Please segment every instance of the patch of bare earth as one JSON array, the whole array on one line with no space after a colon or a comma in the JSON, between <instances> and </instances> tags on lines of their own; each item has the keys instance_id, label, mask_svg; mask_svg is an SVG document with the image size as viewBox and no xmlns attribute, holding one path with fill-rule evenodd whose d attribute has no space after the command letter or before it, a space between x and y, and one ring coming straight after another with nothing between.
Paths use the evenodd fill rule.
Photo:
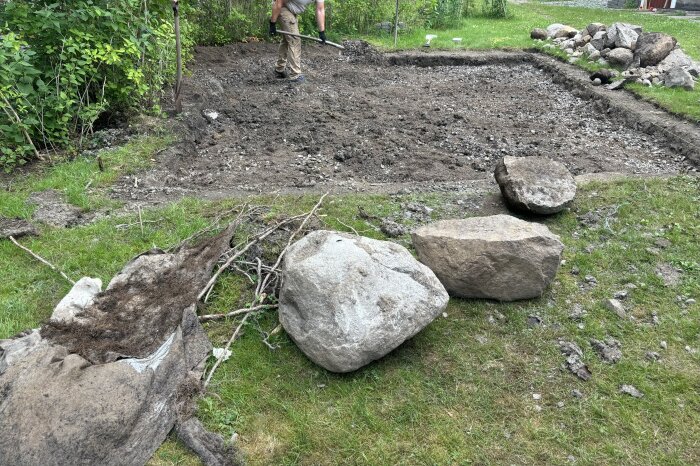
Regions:
<instances>
[{"instance_id":1,"label":"patch of bare earth","mask_svg":"<svg viewBox=\"0 0 700 466\"><path fill-rule=\"evenodd\" d=\"M276 54L275 44L256 43L197 49L193 72L184 85L184 111L175 126L183 141L162 153L156 166L148 172L123 178L114 189L114 197L141 202L171 201L184 196L213 198L252 193L322 191L347 192L357 191L392 192L407 187L432 187L490 180L496 163L503 156L546 156L563 162L575 175L606 172L637 174L673 174L695 169L678 146L653 131L642 131L630 116L623 118L606 110L598 99L573 92L550 71L523 53L493 53L492 63L484 53L478 66L455 66L455 54L432 58L435 66L413 66L409 57L401 66L388 66L389 60L365 60L341 55L334 49L305 44L303 55L307 83L295 86L273 77L272 68Z\"/></svg>"}]
</instances>

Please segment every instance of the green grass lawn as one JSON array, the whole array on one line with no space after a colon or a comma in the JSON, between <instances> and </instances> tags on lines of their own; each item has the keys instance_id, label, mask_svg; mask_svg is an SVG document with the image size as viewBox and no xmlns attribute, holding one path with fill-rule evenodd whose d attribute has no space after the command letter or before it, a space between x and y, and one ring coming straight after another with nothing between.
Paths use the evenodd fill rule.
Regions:
<instances>
[{"instance_id":1,"label":"green grass lawn","mask_svg":"<svg viewBox=\"0 0 700 466\"><path fill-rule=\"evenodd\" d=\"M250 321L242 339L233 346L233 357L221 366L211 385L211 394L201 399L199 415L208 426L228 438L234 433L250 464L563 464L572 456L581 464L688 464L700 457L698 416L700 408L700 358L692 350L700 348L700 307L677 301L679 295L697 298L700 287L700 215L700 184L697 179L680 177L667 180L634 180L585 186L570 211L544 221L566 244L565 261L553 284L541 299L508 304L477 300L452 300L444 317L384 358L348 375L334 375L312 364L283 333L271 340L281 347L273 352L263 345L260 331L269 331L278 324L272 311ZM153 246L168 247L208 224L213 215L237 201L214 203L187 200L162 209L145 212L146 228L117 229L117 225L137 222L134 214L105 219L92 225L66 230L45 228L41 237L22 241L75 278L86 274L108 281L132 256ZM4 240L0 246L0 280L0 338L39 324L68 290L67 282ZM417 201L435 208L434 218L456 216L460 210L456 193L400 196L345 195L329 197L321 212L328 228L347 230L343 223L376 238L383 236L357 214L359 205L370 213L383 216L400 212L402 202ZM250 298L242 280L230 274L216 288L209 313L240 307ZM579 343L594 379L584 383L561 367L564 360L557 347L559 337ZM588 338L616 337L622 344L624 357L616 366L601 362L588 343ZM156 453L151 464L198 464L196 459L172 439ZM629 282L637 286L625 303L635 320L621 320L601 304ZM275 211L291 214L306 211L316 200L315 196L249 200L270 203ZM662 261L683 270L681 284L667 288L653 271ZM206 328L215 346L223 345L236 322L207 323ZM583 227L576 217L597 210L603 212L599 225ZM620 384L632 384L646 394L641 400L617 393ZM581 327L567 315L576 303L588 311ZM585 275L595 276L598 286L580 289ZM541 316L544 326L528 327L527 315ZM646 351L659 351L662 357L658 363L646 360ZM671 242L666 249L651 250L661 236ZM651 313L658 314L660 325L651 325ZM570 395L574 388L584 393L580 399ZM660 349L660 341L668 342L668 350Z\"/></svg>"},{"instance_id":2,"label":"green grass lawn","mask_svg":"<svg viewBox=\"0 0 700 466\"><path fill-rule=\"evenodd\" d=\"M348 375L334 375L311 363L283 332L270 340L280 348L271 351L262 343L262 333L278 326L274 311L250 319L243 336L233 347L233 356L219 368L197 414L209 428L230 439L233 433L249 464L563 464L575 460L577 464L695 464L700 456L700 305L684 303L687 298L700 299L700 180L677 176L669 179L629 180L582 186L571 210L543 220L566 244L565 261L551 287L539 299L507 304L478 300L451 299L446 318L440 317L419 334L382 359ZM143 233L138 225L136 212L126 212L72 229L42 228L42 236L20 240L74 278L91 275L107 282L132 256L156 246L166 249L209 224L216 214L243 200L211 202L188 199L163 208L145 210ZM122 148L101 153L107 170L100 172L93 158L83 157L2 180L6 188L0 191L0 215L30 218L32 209L24 203L30 192L50 188L65 192L71 203L92 210L120 207L104 191L119 176L145 167L172 139L166 135L138 137ZM463 29L445 32L445 37L460 36L472 48L529 47L528 29L558 21L581 27L591 21L631 21L656 29L645 20L679 28L674 35L690 43L698 24L625 12L560 8L535 3L513 7L513 20L468 20ZM69 283L4 239L0 246L0 339L40 324L69 289ZM390 196L380 195L330 195L320 213L327 228L347 231L350 226L368 236L383 238L374 225L358 216L358 206L373 216L400 215L402 204L413 200L434 208L434 219L465 216L462 193ZM252 293L241 278L229 273L216 286L207 312L221 312L244 306ZM559 338L578 343L594 378L583 383L565 369L557 344ZM317 196L246 199L251 203L267 203L276 212L291 215L309 210ZM172 438L154 455L150 465L199 464L197 459ZM613 365L603 363L590 347L589 338L616 337L622 344L623 360ZM624 303L634 320L623 320L604 308L603 301L630 284L636 285ZM238 321L205 324L214 346L225 343ZM659 264L669 264L682 272L679 284L667 287L654 271ZM632 384L645 394L640 400L618 393L621 384ZM401 37L402 48L419 46L426 31ZM588 312L580 323L567 317L577 303ZM587 227L577 217L594 212L600 220ZM545 325L528 326L528 315L539 315ZM658 363L645 358L648 350L662 354ZM586 275L595 276L597 286L583 286ZM570 391L579 390L584 397L576 399ZM662 247L656 244L661 237L669 242ZM398 239L410 247L409 236ZM698 41L692 54L699 58Z\"/></svg>"},{"instance_id":3,"label":"green grass lawn","mask_svg":"<svg viewBox=\"0 0 700 466\"><path fill-rule=\"evenodd\" d=\"M512 17L505 19L496 19L484 17L476 17L465 19L460 27L439 31L423 29L416 29L399 35L398 45L399 49L412 49L423 46L426 34L435 34L439 37L431 41L432 49L454 50L459 49L486 49L509 48L524 49L540 47L536 42L530 39L529 34L534 27L544 28L553 23L562 23L581 29L591 22L599 22L609 25L615 22L627 22L641 25L647 32L665 32L675 37L687 54L700 61L700 22L674 19L666 16L643 13L632 10L616 10L583 8L547 5L546 3L532 2L523 5L509 4ZM685 116L696 122L700 122L700 85L693 91L663 88L643 88L634 85L631 90L643 98L647 99L674 113ZM393 49L393 37L387 34L378 36L371 36L366 39L385 49ZM462 37L462 42L458 45L451 40L456 37Z\"/></svg>"}]
</instances>

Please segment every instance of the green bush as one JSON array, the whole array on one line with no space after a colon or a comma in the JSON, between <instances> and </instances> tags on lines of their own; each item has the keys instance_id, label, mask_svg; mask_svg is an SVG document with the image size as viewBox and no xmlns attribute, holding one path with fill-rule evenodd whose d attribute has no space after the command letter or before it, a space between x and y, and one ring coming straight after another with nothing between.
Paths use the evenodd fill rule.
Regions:
<instances>
[{"instance_id":1,"label":"green bush","mask_svg":"<svg viewBox=\"0 0 700 466\"><path fill-rule=\"evenodd\" d=\"M193 26L194 40L200 45L221 45L253 36L261 37L267 35L267 22L271 13L271 3L267 1L237 0L192 0L185 9L188 20ZM364 34L378 31L375 25L385 22L394 23L396 0L325 0L327 30L332 34L343 35ZM462 16L470 14L473 9L473 0L419 0L415 1L399 0L400 21L410 27L444 27L456 24ZM299 18L301 32L313 35L317 29L314 13L314 5L310 5L306 13Z\"/></svg>"},{"instance_id":2,"label":"green bush","mask_svg":"<svg viewBox=\"0 0 700 466\"><path fill-rule=\"evenodd\" d=\"M192 40L199 45L221 45L242 40L252 36L263 36L267 30L267 23L271 10L271 4L266 1L236 0L192 0L183 6L183 13L192 27Z\"/></svg>"},{"instance_id":3,"label":"green bush","mask_svg":"<svg viewBox=\"0 0 700 466\"><path fill-rule=\"evenodd\" d=\"M81 142L84 135L91 131L96 120L105 112L126 111L138 105L155 105L174 68L172 13L169 0L64 0L49 4L32 0L14 0L0 5L0 19L2 40L0 51L0 98L4 111L0 115L0 164L7 170L26 161L33 153L31 142L39 149L53 150Z\"/></svg>"}]
</instances>

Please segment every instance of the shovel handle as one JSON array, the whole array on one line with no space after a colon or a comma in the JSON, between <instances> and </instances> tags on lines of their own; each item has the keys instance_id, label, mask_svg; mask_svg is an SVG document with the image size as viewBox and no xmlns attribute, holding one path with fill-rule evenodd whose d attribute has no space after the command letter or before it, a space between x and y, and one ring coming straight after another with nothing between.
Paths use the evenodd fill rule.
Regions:
<instances>
[{"instance_id":1,"label":"shovel handle","mask_svg":"<svg viewBox=\"0 0 700 466\"><path fill-rule=\"evenodd\" d=\"M306 35L296 34L285 31L279 30L278 29L277 33L288 36L301 38L314 41L323 44L322 40L318 38ZM345 48L341 45L330 41L326 41L325 44L339 49L344 50Z\"/></svg>"}]
</instances>

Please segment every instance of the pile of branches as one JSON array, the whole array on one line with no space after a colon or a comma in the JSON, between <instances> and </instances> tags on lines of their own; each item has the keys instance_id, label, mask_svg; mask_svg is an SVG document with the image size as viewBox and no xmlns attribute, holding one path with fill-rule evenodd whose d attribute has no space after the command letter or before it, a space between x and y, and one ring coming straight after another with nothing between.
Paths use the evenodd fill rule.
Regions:
<instances>
[{"instance_id":1,"label":"pile of branches","mask_svg":"<svg viewBox=\"0 0 700 466\"><path fill-rule=\"evenodd\" d=\"M210 280L199 293L200 309L205 309L217 283L225 272L239 273L249 282L253 296L248 306L221 314L201 314L199 318L200 322L206 322L229 319L240 319L224 348L222 354L227 354L231 346L240 335L242 329L250 317L270 310L277 309L278 293L281 283L280 268L285 255L291 245L309 230L311 220L316 217L317 212L326 196L324 194L309 212L279 220L270 226L260 226L257 231L248 234L243 240L232 245L230 249L221 256L217 269ZM256 221L266 209L265 207L244 205L235 208L219 216L209 228L200 232L196 236L200 236L218 228L225 216L236 215L233 226L238 231L242 225L255 225L261 223ZM205 377L204 388L208 386L216 370L225 358L220 356ZM272 245L272 238L282 248L273 258L266 254L263 245ZM275 349L268 339L282 330L279 325L270 332L262 332L264 343L271 349Z\"/></svg>"}]
</instances>

